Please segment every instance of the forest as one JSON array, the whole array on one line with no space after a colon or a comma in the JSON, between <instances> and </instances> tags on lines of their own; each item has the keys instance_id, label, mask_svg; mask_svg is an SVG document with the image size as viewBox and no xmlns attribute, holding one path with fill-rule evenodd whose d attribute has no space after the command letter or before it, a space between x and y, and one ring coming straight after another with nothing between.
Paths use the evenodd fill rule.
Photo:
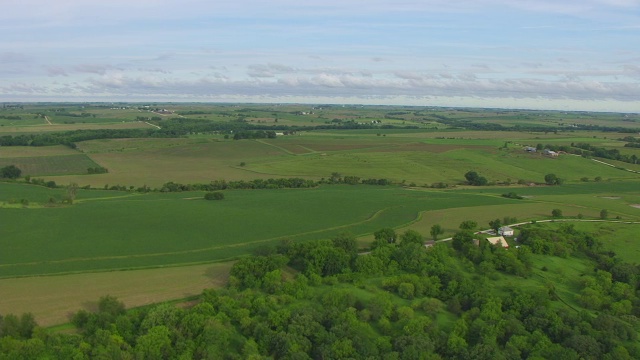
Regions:
<instances>
[{"instance_id":1,"label":"forest","mask_svg":"<svg viewBox=\"0 0 640 360\"><path fill-rule=\"evenodd\" d=\"M639 266L621 261L612 251L606 251L598 239L567 224L551 229L534 224L523 230L517 248L505 249L477 239L467 220L451 241L425 248L423 236L412 229L399 234L388 228L377 230L369 252L359 253L354 235L343 233L330 240L299 242L282 241L278 246L260 249L259 254L239 259L232 268L228 286L222 289L207 289L195 302L180 307L167 303L126 310L118 299L108 296L100 298L96 311L79 310L71 318L75 331L56 332L39 328L31 315L4 315L0 321L0 359L214 359L632 359L640 357L640 345L636 333L640 325ZM590 262L592 270L573 280L580 286L577 306L561 296L555 284L541 281L537 287L499 286L499 278L506 277L511 284L537 277L536 257L556 257Z\"/></svg>"}]
</instances>

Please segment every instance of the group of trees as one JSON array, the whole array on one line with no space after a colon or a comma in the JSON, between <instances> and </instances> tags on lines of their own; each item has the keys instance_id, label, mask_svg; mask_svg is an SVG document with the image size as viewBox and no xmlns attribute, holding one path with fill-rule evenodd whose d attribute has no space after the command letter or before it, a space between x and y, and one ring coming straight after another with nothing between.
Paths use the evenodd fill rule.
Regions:
<instances>
[{"instance_id":1,"label":"group of trees","mask_svg":"<svg viewBox=\"0 0 640 360\"><path fill-rule=\"evenodd\" d=\"M12 179L16 179L20 177L22 172L19 168L14 165L9 165L4 167L0 168L0 178Z\"/></svg>"},{"instance_id":2,"label":"group of trees","mask_svg":"<svg viewBox=\"0 0 640 360\"><path fill-rule=\"evenodd\" d=\"M469 185L478 186L482 186L487 185L488 181L485 177L481 176L475 171L469 171L464 175L466 180Z\"/></svg>"},{"instance_id":3,"label":"group of trees","mask_svg":"<svg viewBox=\"0 0 640 360\"><path fill-rule=\"evenodd\" d=\"M244 131L240 131L233 134L233 140L248 139L253 139L276 138L276 133L272 130L257 130L251 131L248 130Z\"/></svg>"},{"instance_id":4,"label":"group of trees","mask_svg":"<svg viewBox=\"0 0 640 360\"><path fill-rule=\"evenodd\" d=\"M89 175L90 174L99 174L108 173L108 169L103 167L98 166L96 167L89 167L87 170Z\"/></svg>"},{"instance_id":5,"label":"group of trees","mask_svg":"<svg viewBox=\"0 0 640 360\"><path fill-rule=\"evenodd\" d=\"M391 184L391 181L387 179L361 179L356 176L343 176L337 175L327 179L322 179L318 181L308 179L296 178L277 178L246 180L229 181L223 180L214 180L209 183L184 184L173 182L168 182L164 184L159 188L153 188L146 186L136 188L117 185L110 186L106 186L105 189L126 191L135 189L138 192L149 192L153 191L168 192L199 191L212 191L240 189L256 189L311 188L316 187L322 184L344 184L355 185L359 184L370 185L378 185L383 186Z\"/></svg>"},{"instance_id":6,"label":"group of trees","mask_svg":"<svg viewBox=\"0 0 640 360\"><path fill-rule=\"evenodd\" d=\"M214 191L216 192L208 192L204 195L204 199L207 200L223 200L224 198L225 197L223 192L219 191Z\"/></svg>"},{"instance_id":7,"label":"group of trees","mask_svg":"<svg viewBox=\"0 0 640 360\"><path fill-rule=\"evenodd\" d=\"M357 176L348 175L344 175L344 176L337 172L333 172L328 179L321 179L320 183L337 184L342 184L355 185L360 184L373 185L377 185L384 186L392 184L392 181L388 179L382 178L377 179L373 178L363 179Z\"/></svg>"},{"instance_id":8,"label":"group of trees","mask_svg":"<svg viewBox=\"0 0 640 360\"><path fill-rule=\"evenodd\" d=\"M554 174L552 173L548 173L550 174L546 174L544 178L546 184L549 185L561 185L565 181Z\"/></svg>"},{"instance_id":9,"label":"group of trees","mask_svg":"<svg viewBox=\"0 0 640 360\"><path fill-rule=\"evenodd\" d=\"M375 240L368 254L358 254L356 240L351 234L341 234L329 240L295 242L285 241L276 247L261 250L262 255L241 258L232 266L228 288L204 291L196 305L183 308L165 304L126 310L121 302L110 296L101 298L96 312L79 311L72 317L78 333L46 331L37 327L29 315L18 316L6 315L0 321L0 353L8 358L86 359L92 358L149 359L309 359L313 358L396 359L510 359L533 358L584 359L631 359L640 357L637 329L640 325L637 292L640 269L603 252L594 238L565 227L559 232L565 239L556 238L553 242L567 241L593 259L598 270L583 277L579 303L600 313L573 310L560 301L552 286L499 289L491 279L495 273L514 274L504 276L530 276L532 269L531 253L535 239L552 237L535 226L523 231L525 240L521 248L506 250L483 241L477 245L473 242L475 222L465 220L450 247L445 242L425 249L421 234L410 230L398 235L393 229L380 229L374 233Z\"/></svg>"},{"instance_id":10,"label":"group of trees","mask_svg":"<svg viewBox=\"0 0 640 360\"><path fill-rule=\"evenodd\" d=\"M601 158L615 160L623 162L636 164L638 161L638 156L634 154L621 154L618 149L608 149L603 147L599 147L586 143L572 143L572 146L576 148L583 150L581 151L575 151L573 152L585 156L600 157ZM639 147L637 142L624 144L627 147Z\"/></svg>"}]
</instances>

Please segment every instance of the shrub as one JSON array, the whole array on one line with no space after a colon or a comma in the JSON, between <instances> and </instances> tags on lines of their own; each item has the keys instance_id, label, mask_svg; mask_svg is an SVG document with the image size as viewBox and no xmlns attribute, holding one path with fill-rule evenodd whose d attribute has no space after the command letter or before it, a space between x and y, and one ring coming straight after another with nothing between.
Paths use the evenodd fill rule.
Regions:
<instances>
[{"instance_id":1,"label":"shrub","mask_svg":"<svg viewBox=\"0 0 640 360\"><path fill-rule=\"evenodd\" d=\"M214 192L209 192L204 195L205 200L222 200L224 199L224 195L222 192L218 191Z\"/></svg>"}]
</instances>

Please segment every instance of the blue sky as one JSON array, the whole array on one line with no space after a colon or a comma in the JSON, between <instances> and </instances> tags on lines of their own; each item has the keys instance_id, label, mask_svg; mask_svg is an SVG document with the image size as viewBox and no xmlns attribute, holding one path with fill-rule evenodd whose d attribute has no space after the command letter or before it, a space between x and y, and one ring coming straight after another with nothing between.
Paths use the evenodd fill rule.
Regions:
<instances>
[{"instance_id":1,"label":"blue sky","mask_svg":"<svg viewBox=\"0 0 640 360\"><path fill-rule=\"evenodd\" d=\"M403 0L393 1L371 0L276 0L272 1L242 0L118 0L102 1L80 0L3 0L0 13L0 101L218 101L387 104L499 107L640 112L640 0Z\"/></svg>"}]
</instances>

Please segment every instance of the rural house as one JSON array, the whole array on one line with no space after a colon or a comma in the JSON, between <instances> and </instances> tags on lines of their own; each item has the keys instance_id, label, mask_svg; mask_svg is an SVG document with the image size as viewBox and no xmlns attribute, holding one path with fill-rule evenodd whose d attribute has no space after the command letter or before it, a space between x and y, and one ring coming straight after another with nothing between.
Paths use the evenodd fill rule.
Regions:
<instances>
[{"instance_id":1,"label":"rural house","mask_svg":"<svg viewBox=\"0 0 640 360\"><path fill-rule=\"evenodd\" d=\"M548 149L544 149L544 154L548 156L555 157L557 157L559 154L556 152Z\"/></svg>"},{"instance_id":2,"label":"rural house","mask_svg":"<svg viewBox=\"0 0 640 360\"><path fill-rule=\"evenodd\" d=\"M514 235L514 230L511 228L507 226L502 226L504 227L500 227L498 231L499 235L509 237Z\"/></svg>"},{"instance_id":3,"label":"rural house","mask_svg":"<svg viewBox=\"0 0 640 360\"><path fill-rule=\"evenodd\" d=\"M487 239L492 245L501 246L504 248L508 249L509 247L509 245L503 236L500 236L496 237L488 237Z\"/></svg>"}]
</instances>

